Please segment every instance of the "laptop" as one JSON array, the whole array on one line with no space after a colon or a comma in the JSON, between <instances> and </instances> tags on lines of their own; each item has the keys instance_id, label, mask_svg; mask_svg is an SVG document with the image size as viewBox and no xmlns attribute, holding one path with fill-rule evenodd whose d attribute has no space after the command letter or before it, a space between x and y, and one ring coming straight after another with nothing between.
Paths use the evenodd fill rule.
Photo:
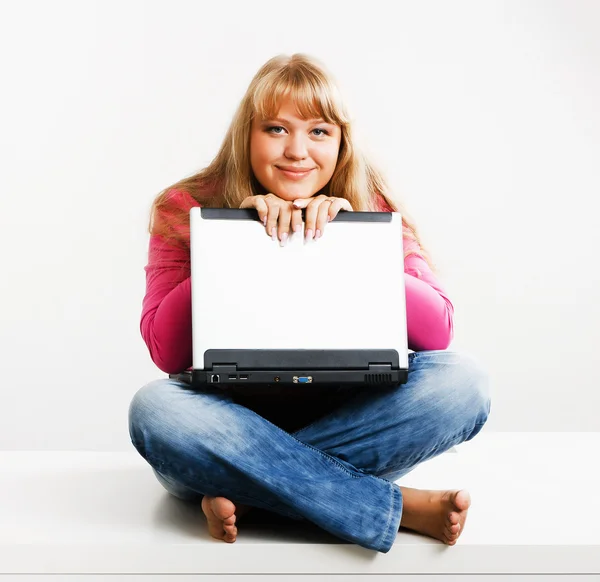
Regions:
<instances>
[{"instance_id":1,"label":"laptop","mask_svg":"<svg viewBox=\"0 0 600 582\"><path fill-rule=\"evenodd\" d=\"M305 242L303 230L291 234L285 247L268 237L255 209L220 209L193 207L190 212L190 257L191 263L193 363L189 382L198 389L210 387L239 392L260 386L264 393L275 392L346 386L391 386L406 383L408 375L408 352L404 276L404 263L401 214L396 212L339 212L335 219L328 223L321 238Z\"/></svg>"}]
</instances>

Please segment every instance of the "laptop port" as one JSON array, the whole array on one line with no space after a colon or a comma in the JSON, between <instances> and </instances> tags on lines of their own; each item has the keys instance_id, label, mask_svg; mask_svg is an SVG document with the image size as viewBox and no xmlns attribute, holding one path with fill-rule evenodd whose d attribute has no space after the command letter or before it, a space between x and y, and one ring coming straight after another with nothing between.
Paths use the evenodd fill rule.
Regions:
<instances>
[{"instance_id":1,"label":"laptop port","mask_svg":"<svg viewBox=\"0 0 600 582\"><path fill-rule=\"evenodd\" d=\"M236 380L237 378L237 376L235 375L229 375L228 378L230 380Z\"/></svg>"},{"instance_id":2,"label":"laptop port","mask_svg":"<svg viewBox=\"0 0 600 582\"><path fill-rule=\"evenodd\" d=\"M216 383L220 382L220 378L218 374L214 374L212 375L211 376L211 383Z\"/></svg>"},{"instance_id":3,"label":"laptop port","mask_svg":"<svg viewBox=\"0 0 600 582\"><path fill-rule=\"evenodd\" d=\"M248 375L246 374L241 374L239 377L240 380L246 380L248 379Z\"/></svg>"},{"instance_id":4,"label":"laptop port","mask_svg":"<svg viewBox=\"0 0 600 582\"><path fill-rule=\"evenodd\" d=\"M313 379L312 376L303 376L297 377L299 376L293 376L293 383L312 383Z\"/></svg>"}]
</instances>

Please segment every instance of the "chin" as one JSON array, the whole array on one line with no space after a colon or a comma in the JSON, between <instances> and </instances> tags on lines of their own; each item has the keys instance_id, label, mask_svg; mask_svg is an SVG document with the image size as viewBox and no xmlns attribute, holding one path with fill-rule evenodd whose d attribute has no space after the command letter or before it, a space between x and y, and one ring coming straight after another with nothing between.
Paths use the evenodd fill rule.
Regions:
<instances>
[{"instance_id":1,"label":"chin","mask_svg":"<svg viewBox=\"0 0 600 582\"><path fill-rule=\"evenodd\" d=\"M306 191L307 190L301 191L302 190L297 191L293 191L291 188L286 190L279 193L274 191L272 192L280 198L287 201L293 201L299 199L303 199L312 197L316 192Z\"/></svg>"}]
</instances>

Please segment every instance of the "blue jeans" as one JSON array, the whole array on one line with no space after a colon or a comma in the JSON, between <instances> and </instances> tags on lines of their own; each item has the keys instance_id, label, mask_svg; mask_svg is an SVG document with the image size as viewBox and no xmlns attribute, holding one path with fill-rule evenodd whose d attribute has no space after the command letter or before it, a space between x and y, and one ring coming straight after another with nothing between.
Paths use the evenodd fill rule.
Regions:
<instances>
[{"instance_id":1,"label":"blue jeans","mask_svg":"<svg viewBox=\"0 0 600 582\"><path fill-rule=\"evenodd\" d=\"M386 554L391 549L399 528L403 506L402 491L395 481L423 462L478 434L487 420L491 405L488 375L471 355L444 350L410 352L408 382L393 388L362 387L355 389L331 391L328 400L318 394L308 394L304 401L279 398L275 410L260 413L261 405L272 397L261 396L252 402L218 388L196 391L183 382L167 378L152 381L136 392L129 407L129 430L132 443L143 458L151 465L158 480L172 495L184 499L202 499L203 495L225 497L237 503L257 507L298 520L308 520L337 537Z\"/></svg>"}]
</instances>

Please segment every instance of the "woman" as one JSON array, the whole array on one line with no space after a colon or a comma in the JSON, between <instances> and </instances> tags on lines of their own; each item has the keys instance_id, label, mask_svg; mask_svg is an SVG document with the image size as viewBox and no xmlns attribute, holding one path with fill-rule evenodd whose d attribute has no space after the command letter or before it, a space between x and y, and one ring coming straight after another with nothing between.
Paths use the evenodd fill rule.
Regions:
<instances>
[{"instance_id":1,"label":"woman","mask_svg":"<svg viewBox=\"0 0 600 582\"><path fill-rule=\"evenodd\" d=\"M158 379L139 389L128 410L131 442L152 467L161 484L176 497L201 500L211 536L233 543L240 517L255 507L299 520L307 519L340 538L385 553L391 548L400 525L453 545L464 528L470 501L468 491L429 491L398 486L395 481L421 463L474 436L481 430L491 410L487 375L470 355L446 351L453 335L453 306L434 275L433 267L405 210L392 197L380 171L363 155L354 140L350 120L333 78L319 62L302 54L272 58L257 72L238 108L219 153L206 169L165 189L153 202L146 288L140 329L154 362L163 372L175 374L192 367L189 243L189 211L192 206L256 208L268 236L284 245L290 232L303 228L301 209L305 209L304 235L316 239L325 235L327 223L341 211L401 211L403 220L408 338L410 350L408 383L390 390L341 389L324 394L276 395L253 396L216 390L194 391L186 384L170 378ZM326 300L335 308L335 299L314 292L299 303L297 294L290 295L290 313L270 314L267 299L240 288L241 299L255 302L258 309L276 325L287 325L291 318L311 326L310 303ZM376 304L376 287L368 300Z\"/></svg>"}]
</instances>

